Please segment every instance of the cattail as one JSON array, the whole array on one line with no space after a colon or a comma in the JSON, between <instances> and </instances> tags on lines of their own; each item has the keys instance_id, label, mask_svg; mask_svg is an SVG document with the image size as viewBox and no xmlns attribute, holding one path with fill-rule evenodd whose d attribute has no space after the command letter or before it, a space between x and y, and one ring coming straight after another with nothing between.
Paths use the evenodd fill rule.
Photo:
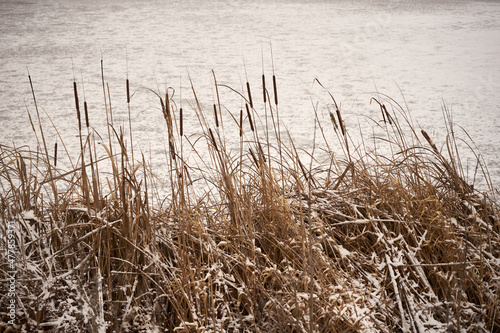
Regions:
<instances>
[{"instance_id":1,"label":"cattail","mask_svg":"<svg viewBox=\"0 0 500 333\"><path fill-rule=\"evenodd\" d=\"M278 100L277 89L276 78L274 74L273 77L273 85L275 100L275 105L278 105Z\"/></svg>"},{"instance_id":2,"label":"cattail","mask_svg":"<svg viewBox=\"0 0 500 333\"><path fill-rule=\"evenodd\" d=\"M345 137L345 129L344 125L339 109L336 110L336 111L339 122L339 125L341 129L343 137L344 135Z\"/></svg>"},{"instance_id":3,"label":"cattail","mask_svg":"<svg viewBox=\"0 0 500 333\"><path fill-rule=\"evenodd\" d=\"M256 157L251 148L250 147L249 151L256 165L259 166L259 163Z\"/></svg>"},{"instance_id":4,"label":"cattail","mask_svg":"<svg viewBox=\"0 0 500 333\"><path fill-rule=\"evenodd\" d=\"M75 103L78 113L79 111L79 102L78 98L77 85L75 80L73 83L73 84L74 91Z\"/></svg>"},{"instance_id":5,"label":"cattail","mask_svg":"<svg viewBox=\"0 0 500 333\"><path fill-rule=\"evenodd\" d=\"M338 127L337 123L335 119L335 117L332 111L329 111L329 113L330 119L334 127L334 129L336 132Z\"/></svg>"},{"instance_id":6,"label":"cattail","mask_svg":"<svg viewBox=\"0 0 500 333\"><path fill-rule=\"evenodd\" d=\"M212 131L210 127L209 129L209 133L212 140L214 146L217 152L218 152L218 149L216 141Z\"/></svg>"},{"instance_id":7,"label":"cattail","mask_svg":"<svg viewBox=\"0 0 500 333\"><path fill-rule=\"evenodd\" d=\"M249 82L248 81L246 82L248 94L249 99L250 107L253 108L253 103L251 93Z\"/></svg>"},{"instance_id":8,"label":"cattail","mask_svg":"<svg viewBox=\"0 0 500 333\"><path fill-rule=\"evenodd\" d=\"M424 137L430 145L437 155L438 153L439 155L439 151L436 146L432 139L430 137L425 130L421 130L421 132Z\"/></svg>"},{"instance_id":9,"label":"cattail","mask_svg":"<svg viewBox=\"0 0 500 333\"><path fill-rule=\"evenodd\" d=\"M264 104L265 104L267 100L266 97L266 91L265 80L265 76L266 75L262 74L262 78L263 94L263 98Z\"/></svg>"},{"instance_id":10,"label":"cattail","mask_svg":"<svg viewBox=\"0 0 500 333\"><path fill-rule=\"evenodd\" d=\"M89 119L88 114L87 103L88 102L84 101L84 109L85 115L86 127L89 128Z\"/></svg>"},{"instance_id":11,"label":"cattail","mask_svg":"<svg viewBox=\"0 0 500 333\"><path fill-rule=\"evenodd\" d=\"M127 103L130 103L130 99L129 84L129 79L126 79L126 83L127 99Z\"/></svg>"},{"instance_id":12,"label":"cattail","mask_svg":"<svg viewBox=\"0 0 500 333\"><path fill-rule=\"evenodd\" d=\"M57 141L55 142L54 153L54 166L57 166Z\"/></svg>"},{"instance_id":13,"label":"cattail","mask_svg":"<svg viewBox=\"0 0 500 333\"><path fill-rule=\"evenodd\" d=\"M213 104L215 119L216 126L218 129L219 125L217 113L217 108L215 104Z\"/></svg>"},{"instance_id":14,"label":"cattail","mask_svg":"<svg viewBox=\"0 0 500 333\"><path fill-rule=\"evenodd\" d=\"M385 105L382 105L383 110L387 116L387 119L390 125L392 125L391 117L386 108Z\"/></svg>"},{"instance_id":15,"label":"cattail","mask_svg":"<svg viewBox=\"0 0 500 333\"><path fill-rule=\"evenodd\" d=\"M170 108L168 90L165 95L165 117L167 121L167 125L169 133L169 136L171 133L172 125L172 121L170 112Z\"/></svg>"},{"instance_id":16,"label":"cattail","mask_svg":"<svg viewBox=\"0 0 500 333\"><path fill-rule=\"evenodd\" d=\"M76 106L78 122L79 126L79 130L81 131L81 119L80 115L79 102L77 90L77 86L76 81L73 82L74 92L75 102Z\"/></svg>"},{"instance_id":17,"label":"cattail","mask_svg":"<svg viewBox=\"0 0 500 333\"><path fill-rule=\"evenodd\" d=\"M254 126L252 120L251 114L249 109L248 104L244 104L246 105L247 114L249 119L250 126L253 133L254 131Z\"/></svg>"},{"instance_id":18,"label":"cattail","mask_svg":"<svg viewBox=\"0 0 500 333\"><path fill-rule=\"evenodd\" d=\"M180 111L180 135L182 138L183 134L183 110L181 106Z\"/></svg>"},{"instance_id":19,"label":"cattail","mask_svg":"<svg viewBox=\"0 0 500 333\"><path fill-rule=\"evenodd\" d=\"M384 107L382 104L381 109L381 111L383 118L384 123L388 122L386 120L384 109Z\"/></svg>"},{"instance_id":20,"label":"cattail","mask_svg":"<svg viewBox=\"0 0 500 333\"><path fill-rule=\"evenodd\" d=\"M241 108L240 111L240 129L239 136L242 137L243 133L243 112Z\"/></svg>"}]
</instances>

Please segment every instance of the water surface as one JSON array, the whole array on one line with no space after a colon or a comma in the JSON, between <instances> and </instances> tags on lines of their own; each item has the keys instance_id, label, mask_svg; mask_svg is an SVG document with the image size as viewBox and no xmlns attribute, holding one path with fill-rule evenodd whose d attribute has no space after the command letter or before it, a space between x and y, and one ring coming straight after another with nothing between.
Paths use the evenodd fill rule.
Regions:
<instances>
[{"instance_id":1,"label":"water surface","mask_svg":"<svg viewBox=\"0 0 500 333\"><path fill-rule=\"evenodd\" d=\"M317 77L340 102L348 128L356 128L361 117L381 118L377 107L368 103L377 91L389 95L410 109L418 127L427 130L440 144L445 140L442 110L443 101L453 112L453 121L467 130L488 164L492 176L499 184L500 174L497 158L500 140L499 102L500 52L500 3L493 1L288 1L281 0L255 1L158 1L103 1L91 0L75 2L59 0L42 1L3 1L0 6L0 122L0 143L21 145L35 142L26 111L34 112L27 74L29 68L39 103L62 132L70 151L78 151L77 128L72 89L74 77L84 91L93 123L97 130L103 132L103 103L100 66L102 57L117 120L126 123L125 78L129 77L134 95L132 99L133 130L137 145L157 156L164 151L164 124L156 97L149 89L164 93L167 86L175 87L177 101L182 90L185 106L191 99L188 74L191 77L204 106L209 110L214 100L212 69L216 73L218 81L240 90L247 77L257 94L263 69L269 79L274 71L278 79L281 116L300 147L311 148L314 121L312 103L317 101L320 119L328 122L328 95L312 82ZM238 113L242 101L228 91L223 91L227 109L234 113ZM48 140L54 143L56 134L48 129ZM197 131L194 116L188 130ZM466 159L475 165L473 155L466 155ZM44 126L50 129L50 124L43 115Z\"/></svg>"}]
</instances>

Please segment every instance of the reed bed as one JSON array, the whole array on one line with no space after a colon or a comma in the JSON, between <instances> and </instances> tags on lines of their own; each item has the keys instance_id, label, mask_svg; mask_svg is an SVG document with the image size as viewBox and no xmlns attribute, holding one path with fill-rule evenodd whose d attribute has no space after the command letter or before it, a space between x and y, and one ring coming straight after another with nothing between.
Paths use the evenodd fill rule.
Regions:
<instances>
[{"instance_id":1,"label":"reed bed","mask_svg":"<svg viewBox=\"0 0 500 333\"><path fill-rule=\"evenodd\" d=\"M464 174L452 125L444 143L434 143L426 131L415 128L408 113L392 99L379 96L370 102L381 107L381 121L372 121L372 126L382 135L355 145L339 108L332 95L331 123L316 122L317 138L332 132L337 141L318 140L305 158L291 138L284 138L278 107L277 80L273 73L272 86L267 88L262 74L262 99L252 99L250 82L244 91L231 90L241 98L243 108L231 112L221 104L218 91L229 88L216 82L217 103L204 111L193 87L190 109L178 107L169 90L157 94L159 108L164 115L167 137L168 193L159 192L158 178L143 154L134 153L121 128L114 126L107 84L102 80L108 141L97 146L86 108L80 113L77 83L74 88L81 152L69 171L56 167L57 144L46 142L42 132L34 90L33 101L37 118L29 119L39 141L38 148L0 146L1 251L7 255L9 225L15 224L16 264L16 325L7 324L8 262L1 261L0 312L2 331L37 332L53 331L76 332L493 332L500 331L500 216L495 187L479 192ZM188 111L197 114L200 135L194 138L188 134L182 120ZM228 140L239 140L239 150L229 149ZM127 78L127 109L133 114ZM105 164L113 171L100 174ZM222 120L226 111L232 122Z\"/></svg>"}]
</instances>

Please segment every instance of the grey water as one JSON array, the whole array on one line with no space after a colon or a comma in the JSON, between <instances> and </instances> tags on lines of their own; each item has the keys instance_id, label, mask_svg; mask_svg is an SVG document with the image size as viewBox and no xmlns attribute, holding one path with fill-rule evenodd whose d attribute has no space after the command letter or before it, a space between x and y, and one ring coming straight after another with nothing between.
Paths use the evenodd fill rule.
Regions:
<instances>
[{"instance_id":1,"label":"grey water","mask_svg":"<svg viewBox=\"0 0 500 333\"><path fill-rule=\"evenodd\" d=\"M321 121L328 123L329 94L313 81L317 78L340 103L347 127L355 129L369 118L379 121L381 117L377 106L370 102L370 97L390 96L410 111L418 129L425 129L440 146L446 140L442 109L444 103L452 113L457 135L466 138L468 133L481 154L496 185L500 184L499 148L500 140L500 99L500 1L379 1L315 0L309 1L263 0L259 1L223 0L78 1L48 0L44 1L0 1L0 144L21 146L34 144L34 135L28 120L28 111L33 114L34 108L27 71L32 78L48 142L59 140L48 118L49 116L63 137L69 151L78 151L77 128L72 86L75 79L88 102L91 121L99 133L104 136L104 106L101 81L101 58L117 120L126 125L127 110L125 80L129 78L133 95L131 103L134 143L161 161L164 150L165 136L164 124L155 92L164 93L168 89L186 109L193 103L190 78L202 102L209 110L214 101L213 70L219 82L244 92L243 84L248 80L258 96L262 73L278 78L280 117L300 147L310 149L314 137L314 104ZM229 112L238 113L242 102L227 88L223 93ZM466 171L472 179L478 158L465 150ZM196 132L196 120L186 125L189 131Z\"/></svg>"}]
</instances>

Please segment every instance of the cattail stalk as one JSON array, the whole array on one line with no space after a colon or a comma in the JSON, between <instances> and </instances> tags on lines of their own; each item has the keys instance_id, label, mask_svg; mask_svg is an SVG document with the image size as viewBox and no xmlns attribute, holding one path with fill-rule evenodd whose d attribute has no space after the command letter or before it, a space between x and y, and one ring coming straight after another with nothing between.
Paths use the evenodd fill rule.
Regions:
<instances>
[{"instance_id":1,"label":"cattail stalk","mask_svg":"<svg viewBox=\"0 0 500 333\"><path fill-rule=\"evenodd\" d=\"M86 167L84 155L84 146L82 141L81 124L81 115L79 105L79 101L76 81L73 81L74 95L76 107L78 122L79 137L80 141L81 153L81 169L82 175L81 182L82 190L85 200L88 205L89 202L89 197L87 180Z\"/></svg>"},{"instance_id":2,"label":"cattail stalk","mask_svg":"<svg viewBox=\"0 0 500 333\"><path fill-rule=\"evenodd\" d=\"M261 54L262 72L262 83L263 95L263 99L264 105L266 104L267 100L266 96L266 92L264 68L264 57L263 46L261 42Z\"/></svg>"},{"instance_id":3,"label":"cattail stalk","mask_svg":"<svg viewBox=\"0 0 500 333\"><path fill-rule=\"evenodd\" d=\"M73 82L74 94L75 102L77 114L79 129L80 133L81 131L81 119L79 105L79 100L78 96L77 87L76 81Z\"/></svg>"},{"instance_id":4,"label":"cattail stalk","mask_svg":"<svg viewBox=\"0 0 500 333\"><path fill-rule=\"evenodd\" d=\"M273 52L272 48L272 44L270 44L271 58L272 62L273 78L273 88L275 100L275 104L277 107L278 103L277 86L275 73L274 60Z\"/></svg>"},{"instance_id":5,"label":"cattail stalk","mask_svg":"<svg viewBox=\"0 0 500 333\"><path fill-rule=\"evenodd\" d=\"M131 144L131 151L132 159L132 163L134 163L134 158L133 139L132 131L131 118L130 99L129 80L127 77L126 81L127 101L128 110L129 122L129 132Z\"/></svg>"},{"instance_id":6,"label":"cattail stalk","mask_svg":"<svg viewBox=\"0 0 500 333\"><path fill-rule=\"evenodd\" d=\"M180 130L181 144L181 148L182 150L182 145L183 127L183 116L182 99L182 81L180 77L179 81L180 91L180 97L179 101L180 105L179 115L180 121Z\"/></svg>"},{"instance_id":7,"label":"cattail stalk","mask_svg":"<svg viewBox=\"0 0 500 333\"><path fill-rule=\"evenodd\" d=\"M76 81L73 82L74 94L75 104L77 113L78 125L79 134L81 150L82 158L82 164L84 163L83 158L83 145L81 135L81 115L79 105L79 101L77 87Z\"/></svg>"},{"instance_id":8,"label":"cattail stalk","mask_svg":"<svg viewBox=\"0 0 500 333\"><path fill-rule=\"evenodd\" d=\"M182 138L183 134L183 109L181 106L180 111L180 135Z\"/></svg>"},{"instance_id":9,"label":"cattail stalk","mask_svg":"<svg viewBox=\"0 0 500 333\"><path fill-rule=\"evenodd\" d=\"M220 115L220 120L221 126L223 126L223 122L221 110L220 95L219 97L218 85L214 70L212 70L212 72L214 80L216 95L217 99L218 111Z\"/></svg>"},{"instance_id":10,"label":"cattail stalk","mask_svg":"<svg viewBox=\"0 0 500 333\"><path fill-rule=\"evenodd\" d=\"M242 172L242 168L243 150L243 111L241 107L240 112L240 117L239 124L240 130L239 128L240 148L240 163L239 161L240 169L240 181L241 183Z\"/></svg>"}]
</instances>

